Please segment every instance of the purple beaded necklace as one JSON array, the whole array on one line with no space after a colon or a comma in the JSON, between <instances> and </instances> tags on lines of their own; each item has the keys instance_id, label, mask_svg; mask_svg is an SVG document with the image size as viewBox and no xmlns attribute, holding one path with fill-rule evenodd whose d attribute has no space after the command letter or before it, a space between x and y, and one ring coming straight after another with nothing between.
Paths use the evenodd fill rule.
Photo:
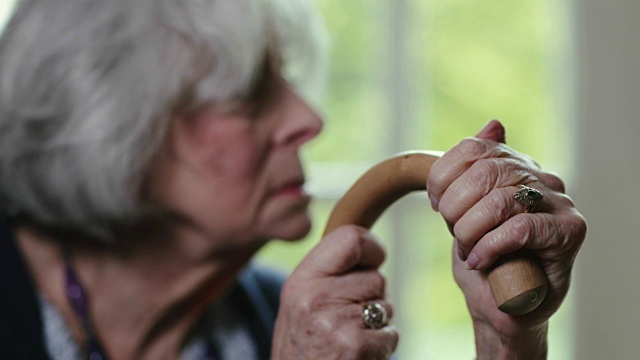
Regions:
<instances>
[{"instance_id":1,"label":"purple beaded necklace","mask_svg":"<svg viewBox=\"0 0 640 360\"><path fill-rule=\"evenodd\" d=\"M85 291L80 282L71 262L69 251L65 250L63 254L64 267L66 283L66 291L67 297L76 315L80 318L86 338L86 360L106 360L108 359L97 337L90 319L89 314L88 298ZM206 338L206 353L204 360L216 360L220 358L218 354L215 346L208 336Z\"/></svg>"}]
</instances>

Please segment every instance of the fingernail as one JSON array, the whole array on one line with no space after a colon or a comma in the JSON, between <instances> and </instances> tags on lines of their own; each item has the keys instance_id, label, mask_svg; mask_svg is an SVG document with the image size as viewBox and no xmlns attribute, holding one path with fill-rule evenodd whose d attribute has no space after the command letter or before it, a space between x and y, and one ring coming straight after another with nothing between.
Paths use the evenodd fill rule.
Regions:
<instances>
[{"instance_id":1,"label":"fingernail","mask_svg":"<svg viewBox=\"0 0 640 360\"><path fill-rule=\"evenodd\" d=\"M475 253L471 253L468 257L466 261L466 269L469 270L475 270L478 265L479 261Z\"/></svg>"},{"instance_id":2,"label":"fingernail","mask_svg":"<svg viewBox=\"0 0 640 360\"><path fill-rule=\"evenodd\" d=\"M439 201L438 200L435 196L430 194L429 197L432 209L437 212L438 210Z\"/></svg>"}]
</instances>

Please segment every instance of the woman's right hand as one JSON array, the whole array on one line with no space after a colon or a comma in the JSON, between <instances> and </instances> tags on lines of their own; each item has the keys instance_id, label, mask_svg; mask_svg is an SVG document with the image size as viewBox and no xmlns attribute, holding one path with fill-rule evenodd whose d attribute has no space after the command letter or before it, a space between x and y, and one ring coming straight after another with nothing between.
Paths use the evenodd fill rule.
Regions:
<instances>
[{"instance_id":1,"label":"woman's right hand","mask_svg":"<svg viewBox=\"0 0 640 360\"><path fill-rule=\"evenodd\" d=\"M272 351L272 359L388 359L396 347L399 337L395 328L388 325L380 329L369 329L364 324L362 315L364 303L379 303L384 306L390 319L393 307L385 300L385 279L378 270L385 258L385 251L369 230L353 225L347 225L339 228L329 234L307 255L286 281L281 292L281 301L275 328Z\"/></svg>"}]
</instances>

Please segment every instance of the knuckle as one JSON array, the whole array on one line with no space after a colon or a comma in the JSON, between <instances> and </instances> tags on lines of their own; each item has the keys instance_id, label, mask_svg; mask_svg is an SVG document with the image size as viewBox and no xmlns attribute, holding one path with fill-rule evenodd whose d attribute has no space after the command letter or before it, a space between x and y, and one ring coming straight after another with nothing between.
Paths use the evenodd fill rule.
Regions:
<instances>
[{"instance_id":1,"label":"knuckle","mask_svg":"<svg viewBox=\"0 0 640 360\"><path fill-rule=\"evenodd\" d=\"M494 159L482 159L477 161L470 167L468 171L469 181L471 182L471 186L482 189L488 189L493 187L497 173L499 173L498 166Z\"/></svg>"},{"instance_id":2,"label":"knuckle","mask_svg":"<svg viewBox=\"0 0 640 360\"><path fill-rule=\"evenodd\" d=\"M361 274L360 280L367 288L376 289L380 288L384 284L384 280L382 275L376 270L370 270Z\"/></svg>"},{"instance_id":3,"label":"knuckle","mask_svg":"<svg viewBox=\"0 0 640 360\"><path fill-rule=\"evenodd\" d=\"M348 242L349 245L355 247L359 246L362 240L361 235L362 231L357 226L353 225L347 225L342 227L340 235L341 235L340 241Z\"/></svg>"},{"instance_id":4,"label":"knuckle","mask_svg":"<svg viewBox=\"0 0 640 360\"><path fill-rule=\"evenodd\" d=\"M445 202L441 202L439 206L439 211L441 215L446 222L454 224L454 229L459 216L460 216L458 208L453 201L447 201Z\"/></svg>"},{"instance_id":5,"label":"knuckle","mask_svg":"<svg viewBox=\"0 0 640 360\"><path fill-rule=\"evenodd\" d=\"M427 190L429 193L436 192L436 190L440 190L443 182L446 176L445 172L441 171L430 171L427 178ZM440 157L434 164L432 168L435 169L444 166Z\"/></svg>"},{"instance_id":6,"label":"knuckle","mask_svg":"<svg viewBox=\"0 0 640 360\"><path fill-rule=\"evenodd\" d=\"M585 238L587 233L588 227L587 223L584 217L580 214L576 212L572 218L570 222L570 232L579 239L580 243Z\"/></svg>"},{"instance_id":7,"label":"knuckle","mask_svg":"<svg viewBox=\"0 0 640 360\"><path fill-rule=\"evenodd\" d=\"M544 175L540 175L539 178L544 182L547 187L553 190L561 193L565 193L566 191L566 187L564 182L557 174L551 173L544 173Z\"/></svg>"},{"instance_id":8,"label":"knuckle","mask_svg":"<svg viewBox=\"0 0 640 360\"><path fill-rule=\"evenodd\" d=\"M346 249L345 253L341 254L344 258L346 262L353 263L357 262L359 260L363 243L366 241L363 235L363 231L359 227L352 225L346 225L341 230L340 237L339 241L343 242L342 245Z\"/></svg>"},{"instance_id":9,"label":"knuckle","mask_svg":"<svg viewBox=\"0 0 640 360\"><path fill-rule=\"evenodd\" d=\"M465 156L478 157L485 153L487 149L485 142L476 138L470 137L462 140L458 145L459 151L465 155Z\"/></svg>"},{"instance_id":10,"label":"knuckle","mask_svg":"<svg viewBox=\"0 0 640 360\"><path fill-rule=\"evenodd\" d=\"M573 208L576 206L575 205L572 199L567 195L562 193L559 193L557 194L560 205L569 208Z\"/></svg>"},{"instance_id":11,"label":"knuckle","mask_svg":"<svg viewBox=\"0 0 640 360\"><path fill-rule=\"evenodd\" d=\"M384 296L386 284L386 280L382 274L378 271L371 270L359 275L358 278L359 283L362 287L363 297L368 298L379 298Z\"/></svg>"},{"instance_id":12,"label":"knuckle","mask_svg":"<svg viewBox=\"0 0 640 360\"><path fill-rule=\"evenodd\" d=\"M325 299L328 297L321 294L317 294L314 296L305 295L299 297L298 309L297 313L310 319L312 323L317 324L319 329L330 330L333 328L332 317L326 315L329 305Z\"/></svg>"},{"instance_id":13,"label":"knuckle","mask_svg":"<svg viewBox=\"0 0 640 360\"><path fill-rule=\"evenodd\" d=\"M322 287L315 283L309 284L308 280L303 282L293 281L286 280L281 290L281 306L296 314L308 314L312 315L317 314L326 306L324 299L329 298L320 291L314 290Z\"/></svg>"},{"instance_id":14,"label":"knuckle","mask_svg":"<svg viewBox=\"0 0 640 360\"><path fill-rule=\"evenodd\" d=\"M305 314L309 313L314 314L314 310L316 307L316 302L314 298L301 294L297 299L292 302L297 305L291 307L293 308L297 308L300 313L304 313Z\"/></svg>"},{"instance_id":15,"label":"knuckle","mask_svg":"<svg viewBox=\"0 0 640 360\"><path fill-rule=\"evenodd\" d=\"M386 278L379 271L375 271L372 280L371 286L375 289L380 291L383 293L386 286Z\"/></svg>"}]
</instances>

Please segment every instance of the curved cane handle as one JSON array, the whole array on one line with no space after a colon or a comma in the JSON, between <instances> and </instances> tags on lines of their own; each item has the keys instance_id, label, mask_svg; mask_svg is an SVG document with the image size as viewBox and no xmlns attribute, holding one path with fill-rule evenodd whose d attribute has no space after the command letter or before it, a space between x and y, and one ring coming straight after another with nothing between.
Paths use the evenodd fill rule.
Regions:
<instances>
[{"instance_id":1,"label":"curved cane handle","mask_svg":"<svg viewBox=\"0 0 640 360\"><path fill-rule=\"evenodd\" d=\"M353 224L370 228L384 211L398 199L413 191L426 190L426 180L432 165L439 157L435 152L407 152L382 162L367 171L348 191L338 202L332 212L325 229L325 235L343 224ZM525 250L522 250L500 258L486 274L498 308L503 312L513 315L522 315L534 310L545 298L547 290L547 279L542 269L532 254Z\"/></svg>"}]
</instances>

